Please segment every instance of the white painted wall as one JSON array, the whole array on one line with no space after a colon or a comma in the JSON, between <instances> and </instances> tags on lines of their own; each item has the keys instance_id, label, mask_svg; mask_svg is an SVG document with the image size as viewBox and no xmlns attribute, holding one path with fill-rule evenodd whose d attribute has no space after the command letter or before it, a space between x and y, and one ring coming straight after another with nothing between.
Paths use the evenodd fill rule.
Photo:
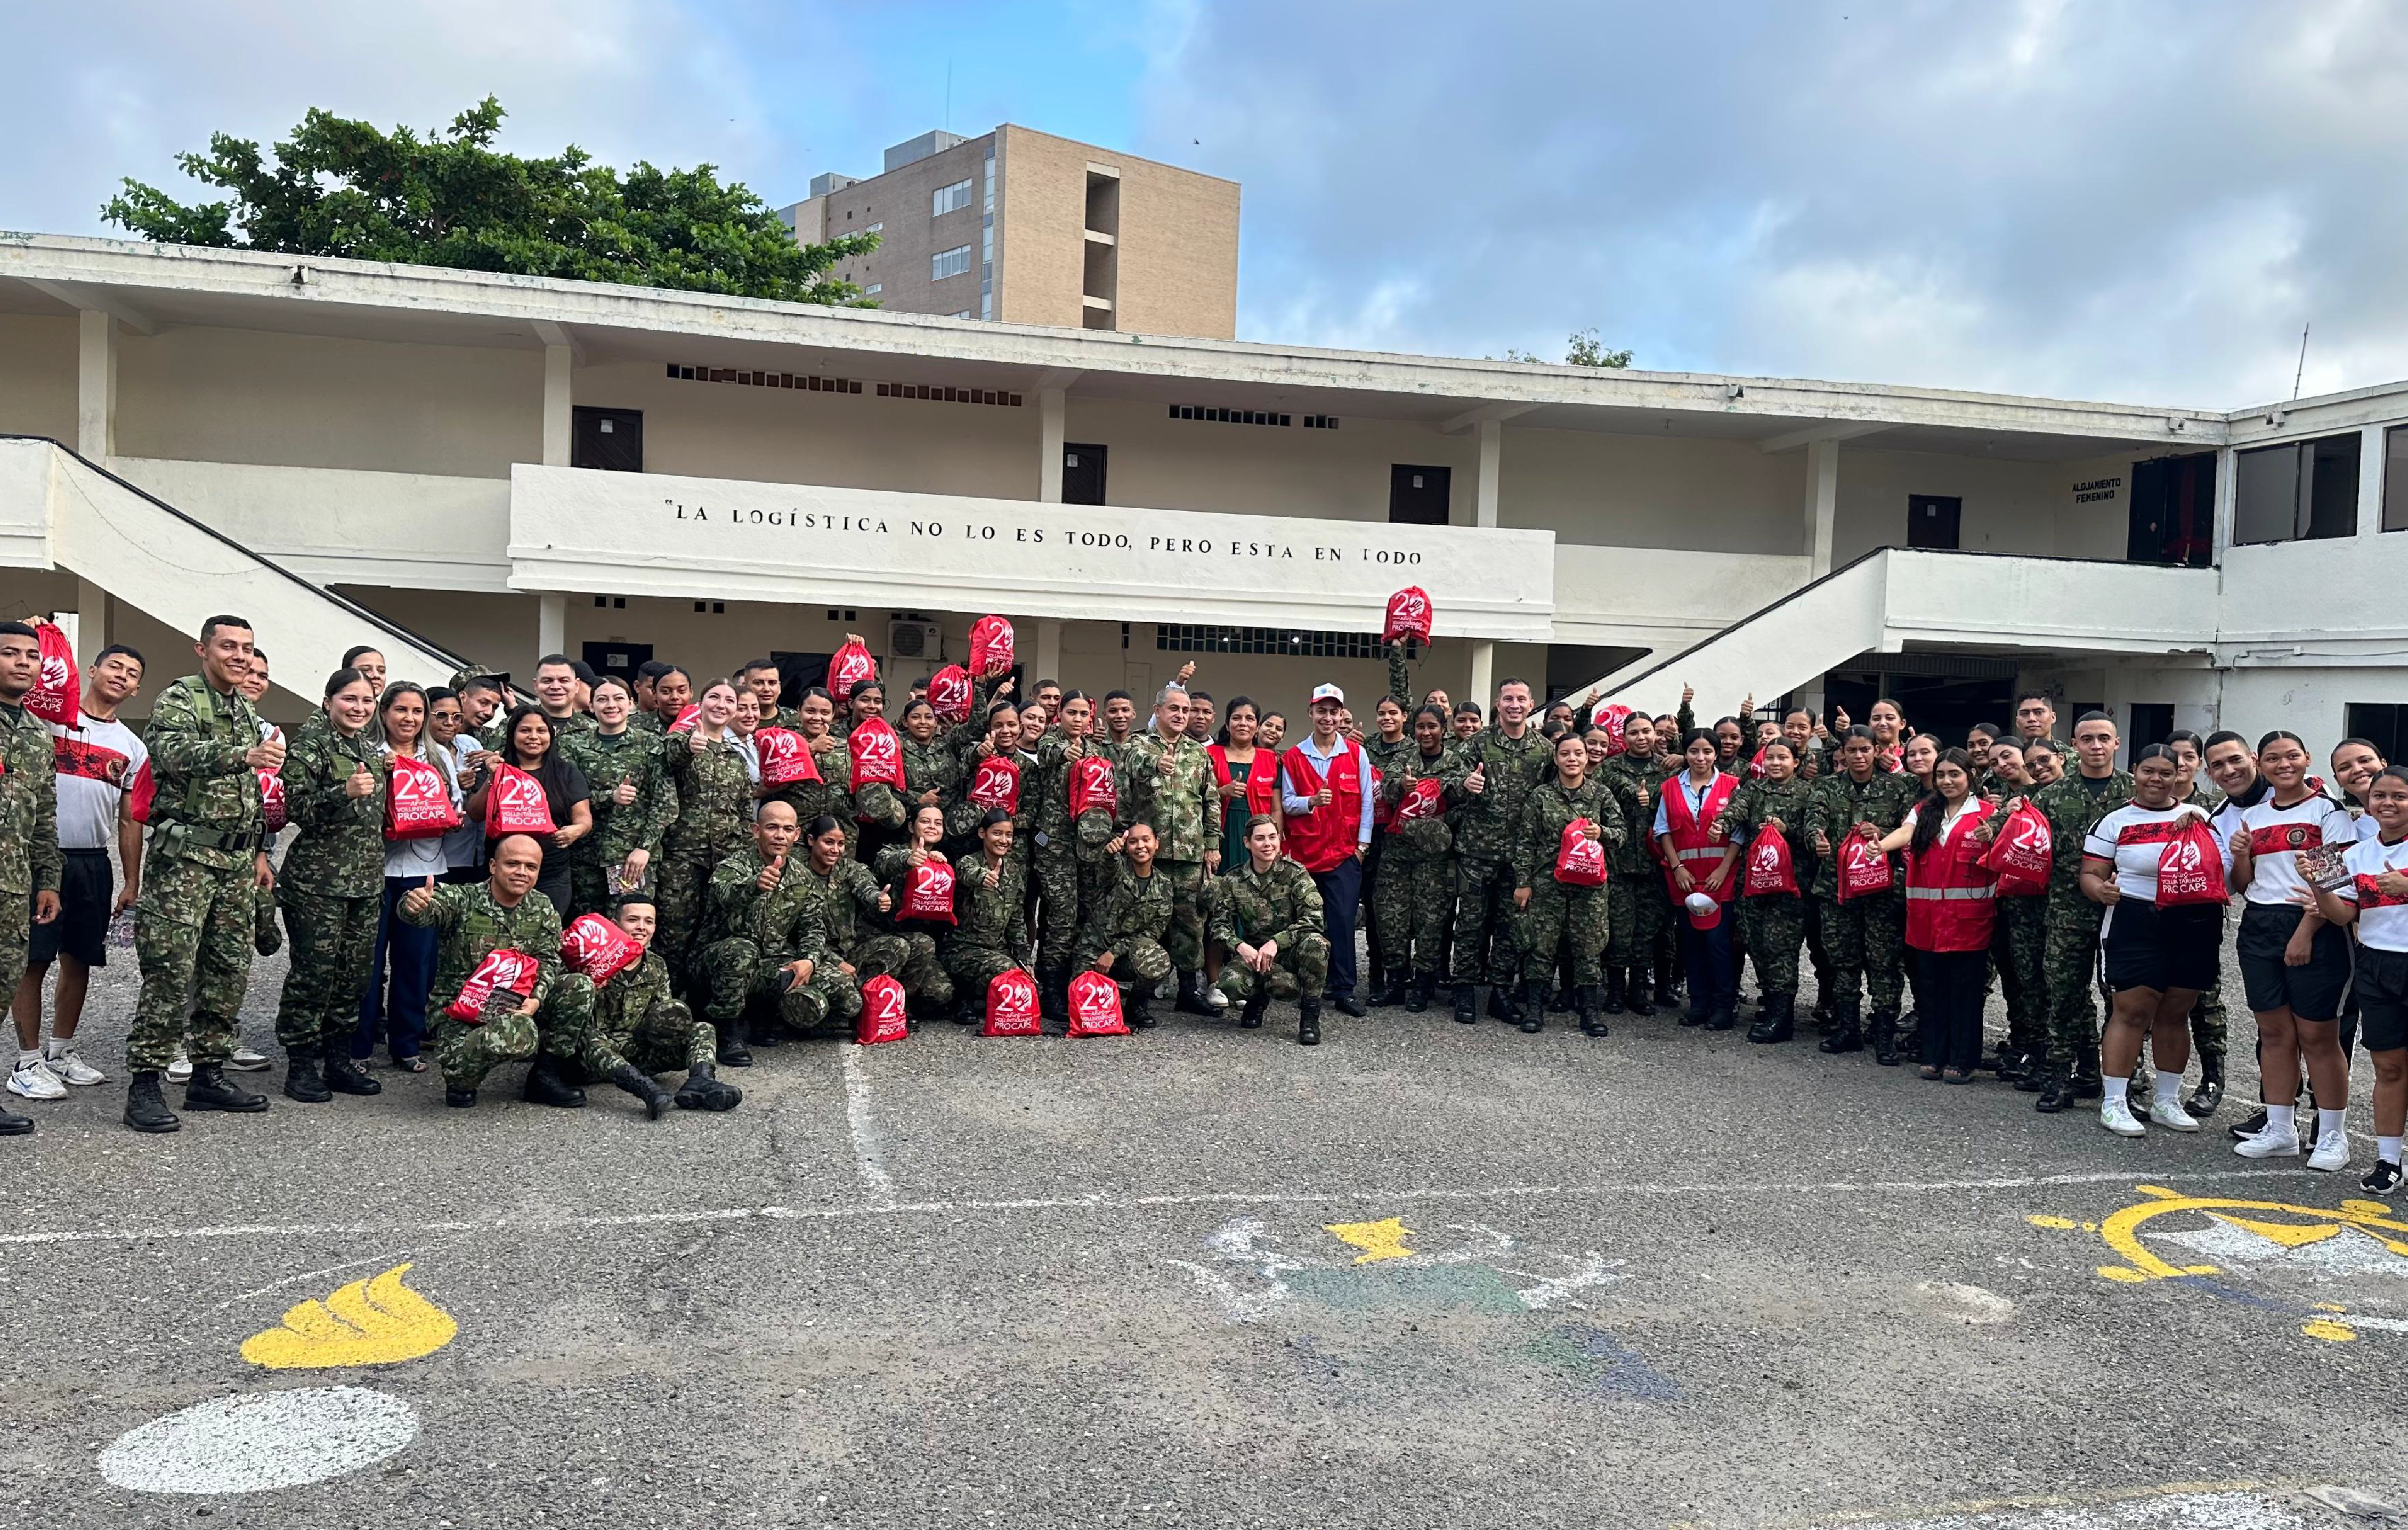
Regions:
<instances>
[{"instance_id":1,"label":"white painted wall","mask_svg":"<svg viewBox=\"0 0 2408 1530\"><path fill-rule=\"evenodd\" d=\"M1564 543L1790 556L1802 552L1804 453L1767 454L1746 442L1562 430L1517 429L1508 424L1503 431L1500 469L1501 524L1554 530ZM1845 485L1848 468L1843 455L1841 482Z\"/></svg>"},{"instance_id":2,"label":"white painted wall","mask_svg":"<svg viewBox=\"0 0 2408 1530\"><path fill-rule=\"evenodd\" d=\"M1472 523L1478 461L1477 437L1469 432L1451 436L1419 423L1346 417L1336 431L1302 428L1304 410L1289 408L1295 423L1285 427L1170 419L1166 406L1087 397L1072 392L1067 402L1066 440L1108 446L1108 500L1111 504L1226 513L1286 515L1336 520L1385 522L1389 516L1390 465L1444 465L1451 469L1452 523Z\"/></svg>"},{"instance_id":3,"label":"white painted wall","mask_svg":"<svg viewBox=\"0 0 2408 1530\"><path fill-rule=\"evenodd\" d=\"M319 582L503 592L508 589L508 479L119 457L111 469L263 554Z\"/></svg>"},{"instance_id":4,"label":"white painted wall","mask_svg":"<svg viewBox=\"0 0 2408 1530\"><path fill-rule=\"evenodd\" d=\"M1909 495L1930 494L1961 498L1960 548L1971 551L2121 560L2126 546L2132 455L2114 454L2071 463L2030 463L1968 455L1885 450L1850 440L1840 448L1834 541L1834 562L1842 563L1880 545L1904 546ZM2075 505L2073 485L2106 478L2123 478L2114 500Z\"/></svg>"},{"instance_id":5,"label":"white painted wall","mask_svg":"<svg viewBox=\"0 0 2408 1530\"><path fill-rule=\"evenodd\" d=\"M47 436L72 447L76 438L76 383L78 362L78 320L0 313L0 433Z\"/></svg>"}]
</instances>

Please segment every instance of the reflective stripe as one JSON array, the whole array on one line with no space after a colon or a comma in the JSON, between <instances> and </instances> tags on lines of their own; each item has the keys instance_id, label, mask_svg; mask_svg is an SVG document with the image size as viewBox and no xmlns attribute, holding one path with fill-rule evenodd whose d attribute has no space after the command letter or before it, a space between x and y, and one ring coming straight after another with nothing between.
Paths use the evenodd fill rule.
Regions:
<instances>
[{"instance_id":1,"label":"reflective stripe","mask_svg":"<svg viewBox=\"0 0 2408 1530\"><path fill-rule=\"evenodd\" d=\"M1719 861L1729 847L1726 845L1713 847L1698 847L1676 851L1676 858L1684 861L1699 860L1704 861Z\"/></svg>"},{"instance_id":2,"label":"reflective stripe","mask_svg":"<svg viewBox=\"0 0 2408 1530\"><path fill-rule=\"evenodd\" d=\"M1994 884L1971 887L1923 887L1910 886L1905 890L1908 899L1914 901L1927 900L1963 901L1987 900L1992 898L1996 890Z\"/></svg>"}]
</instances>

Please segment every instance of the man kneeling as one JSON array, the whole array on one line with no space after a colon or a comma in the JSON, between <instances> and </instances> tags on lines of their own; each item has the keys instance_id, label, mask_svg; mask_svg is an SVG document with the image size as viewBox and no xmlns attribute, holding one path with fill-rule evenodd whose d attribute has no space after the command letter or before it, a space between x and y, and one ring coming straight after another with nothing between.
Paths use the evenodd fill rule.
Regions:
<instances>
[{"instance_id":1,"label":"man kneeling","mask_svg":"<svg viewBox=\"0 0 2408 1530\"><path fill-rule=\"evenodd\" d=\"M751 1065L750 1044L776 1045L783 1030L809 1032L858 1016L862 1004L856 970L835 950L825 926L822 899L810 874L788 864L799 834L792 805L774 799L760 804L752 846L726 858L712 872L708 894L710 939L694 959L690 978L721 1040L720 1060L732 1066ZM775 999L779 1022L755 1028L750 1023L752 1007ZM834 819L822 814L811 824L820 836L839 832Z\"/></svg>"},{"instance_id":2,"label":"man kneeling","mask_svg":"<svg viewBox=\"0 0 2408 1530\"><path fill-rule=\"evenodd\" d=\"M560 1064L578 1053L593 1018L594 986L588 979L562 969L560 920L551 900L533 892L542 863L542 849L531 836L512 835L494 844L486 883L413 887L399 899L396 911L404 922L440 932L433 994L458 995L494 952L511 951L535 963L531 989L513 1006L499 990L468 1020L453 1014L456 998L437 1012L432 1042L445 1080L447 1107L470 1108L485 1076L502 1063L534 1057L526 1086L527 1098L553 1105L582 1105L583 1094L560 1077Z\"/></svg>"},{"instance_id":3,"label":"man kneeling","mask_svg":"<svg viewBox=\"0 0 2408 1530\"><path fill-rule=\"evenodd\" d=\"M666 965L652 948L658 913L650 894L622 897L612 916L619 929L644 951L641 960L595 987L592 1024L579 1054L564 1071L576 1083L609 1082L644 1102L652 1118L658 1119L672 1102L681 1108L727 1110L741 1101L740 1090L715 1079L717 1038L713 1026L670 997ZM673 1096L652 1076L682 1069L688 1075Z\"/></svg>"}]
</instances>

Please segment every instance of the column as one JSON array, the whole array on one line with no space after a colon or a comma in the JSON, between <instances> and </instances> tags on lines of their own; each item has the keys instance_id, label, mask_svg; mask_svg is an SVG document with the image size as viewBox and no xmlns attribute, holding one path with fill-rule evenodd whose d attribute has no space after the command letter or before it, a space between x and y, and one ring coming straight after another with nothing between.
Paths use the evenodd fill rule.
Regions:
<instances>
[{"instance_id":1,"label":"column","mask_svg":"<svg viewBox=\"0 0 2408 1530\"><path fill-rule=\"evenodd\" d=\"M1066 444L1067 389L1049 387L1039 390L1040 427L1040 448L1039 500L1043 503L1062 502L1064 460Z\"/></svg>"},{"instance_id":2,"label":"column","mask_svg":"<svg viewBox=\"0 0 2408 1530\"><path fill-rule=\"evenodd\" d=\"M1809 579L1820 579L1832 569L1836 510L1836 490L1840 446L1838 440L1817 440L1807 443L1807 469L1804 506L1804 548L1810 560Z\"/></svg>"},{"instance_id":3,"label":"column","mask_svg":"<svg viewBox=\"0 0 2408 1530\"><path fill-rule=\"evenodd\" d=\"M114 319L108 311L83 308L79 315L78 429L76 450L105 468L115 452L114 430L117 390Z\"/></svg>"},{"instance_id":4,"label":"column","mask_svg":"<svg viewBox=\"0 0 2408 1530\"><path fill-rule=\"evenodd\" d=\"M73 645L79 673L88 672L98 652L111 641L111 620L110 598L107 592L89 579L78 576L78 618L75 626Z\"/></svg>"},{"instance_id":5,"label":"column","mask_svg":"<svg viewBox=\"0 0 2408 1530\"><path fill-rule=\"evenodd\" d=\"M1033 671L1031 684L1037 679L1049 678L1059 679L1061 674L1061 654L1064 622L1059 619L1039 619L1036 624L1036 641L1030 661Z\"/></svg>"},{"instance_id":6,"label":"column","mask_svg":"<svg viewBox=\"0 0 2408 1530\"><path fill-rule=\"evenodd\" d=\"M572 350L566 343L546 345L542 420L542 465L553 466L570 465L573 413Z\"/></svg>"},{"instance_id":7,"label":"column","mask_svg":"<svg viewBox=\"0 0 2408 1530\"><path fill-rule=\"evenodd\" d=\"M1474 640L1470 647L1470 670L1467 692L1462 698L1477 702L1482 708L1484 719L1493 721L1495 642L1491 640Z\"/></svg>"},{"instance_id":8,"label":"column","mask_svg":"<svg viewBox=\"0 0 2408 1530\"><path fill-rule=\"evenodd\" d=\"M2228 446L2217 450L2214 517L2213 557L2214 565L2220 567L2234 533L2237 504L2237 450Z\"/></svg>"},{"instance_id":9,"label":"column","mask_svg":"<svg viewBox=\"0 0 2408 1530\"><path fill-rule=\"evenodd\" d=\"M2357 536L2372 539L2381 534L2384 502L2387 440L2387 426L2375 424L2363 427L2361 437Z\"/></svg>"},{"instance_id":10,"label":"column","mask_svg":"<svg viewBox=\"0 0 2408 1530\"><path fill-rule=\"evenodd\" d=\"M537 657L566 651L566 594L556 593L543 593L538 594Z\"/></svg>"},{"instance_id":11,"label":"column","mask_svg":"<svg viewBox=\"0 0 2408 1530\"><path fill-rule=\"evenodd\" d=\"M1475 509L1475 525L1494 528L1499 524L1499 489L1501 460L1501 422L1494 419L1484 419L1478 422L1479 459Z\"/></svg>"}]
</instances>

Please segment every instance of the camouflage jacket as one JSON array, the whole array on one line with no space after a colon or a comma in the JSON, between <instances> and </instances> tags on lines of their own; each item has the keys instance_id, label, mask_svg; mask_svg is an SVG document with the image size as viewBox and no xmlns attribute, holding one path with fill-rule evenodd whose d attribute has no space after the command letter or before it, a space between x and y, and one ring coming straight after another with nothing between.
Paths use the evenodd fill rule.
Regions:
<instances>
[{"instance_id":1,"label":"camouflage jacket","mask_svg":"<svg viewBox=\"0 0 2408 1530\"><path fill-rule=\"evenodd\" d=\"M664 840L666 849L720 854L743 841L752 798L752 779L739 748L724 736L698 752L692 748L690 735L668 736L662 745L677 814L665 827ZM589 791L603 790L589 777Z\"/></svg>"},{"instance_id":2,"label":"camouflage jacket","mask_svg":"<svg viewBox=\"0 0 2408 1530\"><path fill-rule=\"evenodd\" d=\"M1411 738L1410 718L1415 708L1412 691L1410 672L1405 651L1408 639L1399 639L1386 644L1385 652L1389 687L1388 693L1407 713L1409 725L1405 736Z\"/></svg>"},{"instance_id":3,"label":"camouflage jacket","mask_svg":"<svg viewBox=\"0 0 2408 1530\"><path fill-rule=\"evenodd\" d=\"M390 776L390 763L365 732L344 737L322 709L296 731L281 772L289 821L299 829L280 868L280 881L294 889L329 897L366 897L382 893L386 847L382 836ZM377 790L364 798L348 795L345 782L361 765L378 779Z\"/></svg>"},{"instance_id":4,"label":"camouflage jacket","mask_svg":"<svg viewBox=\"0 0 2408 1530\"><path fill-rule=\"evenodd\" d=\"M819 901L803 872L806 859L799 853L787 855L777 890L764 894L756 883L767 862L756 847L749 844L719 862L708 882L705 944L737 937L753 941L767 960L776 965L806 958L816 959L826 953L829 944L820 916Z\"/></svg>"},{"instance_id":5,"label":"camouflage jacket","mask_svg":"<svg viewBox=\"0 0 2408 1530\"><path fill-rule=\"evenodd\" d=\"M1122 823L1147 822L1160 839L1159 861L1170 863L1200 863L1207 851L1218 851L1222 834L1221 802L1213 782L1211 765L1202 749L1185 737L1168 742L1154 733L1135 736L1121 756L1117 785Z\"/></svg>"},{"instance_id":6,"label":"camouflage jacket","mask_svg":"<svg viewBox=\"0 0 2408 1530\"><path fill-rule=\"evenodd\" d=\"M771 794L772 799L788 802L796 811L798 826L807 832L812 819L824 815L833 818L846 829L850 844L856 831L850 751L842 737L833 731L811 745L813 761L822 780L797 782L778 787Z\"/></svg>"},{"instance_id":7,"label":"camouflage jacket","mask_svg":"<svg viewBox=\"0 0 2408 1530\"><path fill-rule=\"evenodd\" d=\"M1656 757L1638 758L1626 753L1609 758L1598 772L1598 784L1612 796L1626 824L1626 838L1609 853L1609 865L1616 875L1630 876L1653 872L1658 865L1649 849L1663 776Z\"/></svg>"},{"instance_id":8,"label":"camouflage jacket","mask_svg":"<svg viewBox=\"0 0 2408 1530\"><path fill-rule=\"evenodd\" d=\"M2105 791L2095 794L2082 785L2078 774L2071 772L2031 796L2029 800L2048 819L2052 836L2052 865L2050 893L2077 894L2084 842L2090 830L2109 813L2131 801L2135 778L2120 769L2111 773Z\"/></svg>"},{"instance_id":9,"label":"camouflage jacket","mask_svg":"<svg viewBox=\"0 0 2408 1530\"><path fill-rule=\"evenodd\" d=\"M1733 870L1735 875L1744 875L1747 850L1768 819L1778 818L1784 827L1780 836L1789 849L1793 876L1801 890L1810 890L1820 866L1813 846L1812 807L1815 784L1793 775L1788 780L1777 782L1768 779L1747 781L1737 791L1724 815L1730 837L1742 846L1742 858Z\"/></svg>"},{"instance_id":10,"label":"camouflage jacket","mask_svg":"<svg viewBox=\"0 0 2408 1530\"><path fill-rule=\"evenodd\" d=\"M597 1036L615 1049L623 1050L627 1040L655 1008L672 1003L666 964L659 952L648 950L639 963L595 988L593 1023Z\"/></svg>"},{"instance_id":11,"label":"camouflage jacket","mask_svg":"<svg viewBox=\"0 0 2408 1530\"><path fill-rule=\"evenodd\" d=\"M1820 778L1809 788L1810 823L1808 849L1813 848L1813 833L1820 832L1833 853L1822 857L1815 873L1814 889L1817 894L1837 896L1837 851L1856 823L1870 822L1885 835L1899 826L1906 813L1922 795L1913 777L1875 768L1866 781L1858 784L1843 770Z\"/></svg>"},{"instance_id":12,"label":"camouflage jacket","mask_svg":"<svg viewBox=\"0 0 2408 1530\"><path fill-rule=\"evenodd\" d=\"M1577 791L1568 790L1560 780L1550 780L1534 789L1526 801L1513 863L1518 887L1537 889L1542 882L1552 882L1564 832L1574 821L1584 818L1598 826L1608 858L1628 837L1619 808L1610 793L1597 780L1584 780Z\"/></svg>"},{"instance_id":13,"label":"camouflage jacket","mask_svg":"<svg viewBox=\"0 0 2408 1530\"><path fill-rule=\"evenodd\" d=\"M629 727L613 736L594 729L569 735L559 743L563 757L578 766L588 781L595 829L570 848L573 864L617 865L638 848L659 859L667 827L680 817L680 796L663 740ZM616 788L623 779L636 786L636 801L624 808L615 803Z\"/></svg>"},{"instance_id":14,"label":"camouflage jacket","mask_svg":"<svg viewBox=\"0 0 2408 1530\"><path fill-rule=\"evenodd\" d=\"M25 896L60 890L63 865L56 819L56 779L52 738L48 726L18 706L0 706L0 894ZM8 939L22 941L25 930L8 931Z\"/></svg>"},{"instance_id":15,"label":"camouflage jacket","mask_svg":"<svg viewBox=\"0 0 2408 1530\"><path fill-rule=\"evenodd\" d=\"M1386 844L1383 856L1418 865L1451 852L1454 837L1451 812L1413 822L1400 830L1380 832ZM1434 776L1445 784L1455 771L1455 745L1446 741L1435 756L1423 755L1415 746L1398 754L1395 765L1383 768L1382 793L1393 808L1414 780ZM1452 805L1457 794L1450 789L1445 799Z\"/></svg>"},{"instance_id":16,"label":"camouflage jacket","mask_svg":"<svg viewBox=\"0 0 2408 1530\"><path fill-rule=\"evenodd\" d=\"M996 885L991 889L984 885L987 867L983 853L974 851L956 859L955 908L958 923L949 938L963 945L1016 953L1024 947L1026 932L1027 890L1024 862L1009 857L999 866Z\"/></svg>"},{"instance_id":17,"label":"camouflage jacket","mask_svg":"<svg viewBox=\"0 0 2408 1530\"><path fill-rule=\"evenodd\" d=\"M1318 888L1302 865L1283 855L1266 872L1255 871L1250 859L1232 873L1220 877L1211 925L1211 936L1234 951L1240 942L1258 946L1274 940L1284 953L1304 935L1324 933L1324 908Z\"/></svg>"},{"instance_id":18,"label":"camouflage jacket","mask_svg":"<svg viewBox=\"0 0 2408 1530\"><path fill-rule=\"evenodd\" d=\"M1080 861L1093 865L1106 856L1105 847L1119 832L1112 814L1092 808L1075 824L1069 818L1071 741L1057 730L1049 730L1039 741L1034 779L1039 794L1034 827L1044 842L1038 848L1050 853L1069 852ZM1080 754L1110 755L1090 737L1079 742ZM1116 765L1114 784L1117 791L1119 778Z\"/></svg>"},{"instance_id":19,"label":"camouflage jacket","mask_svg":"<svg viewBox=\"0 0 2408 1530\"><path fill-rule=\"evenodd\" d=\"M785 876L819 905L819 922L834 952L849 957L859 947L859 916L866 913L874 922L882 918L876 908L884 888L868 866L852 858L839 859L827 876L820 874L805 855L789 863Z\"/></svg>"},{"instance_id":20,"label":"camouflage jacket","mask_svg":"<svg viewBox=\"0 0 2408 1530\"><path fill-rule=\"evenodd\" d=\"M1526 726L1520 739L1509 738L1493 725L1457 743L1453 769L1447 778L1450 799L1463 803L1455 828L1455 849L1464 858L1496 862L1512 859L1524 808L1553 751L1550 745L1536 726ZM1484 792L1471 794L1467 784L1473 770L1484 767Z\"/></svg>"},{"instance_id":21,"label":"camouflage jacket","mask_svg":"<svg viewBox=\"0 0 2408 1530\"><path fill-rule=\"evenodd\" d=\"M1136 876L1125 858L1115 858L1113 879L1093 909L1082 932L1077 948L1082 962L1105 951L1122 952L1132 937L1162 941L1175 908L1170 877L1155 871L1141 879Z\"/></svg>"},{"instance_id":22,"label":"camouflage jacket","mask_svg":"<svg viewBox=\"0 0 2408 1530\"><path fill-rule=\"evenodd\" d=\"M571 738L590 736L599 732L599 722L589 711L574 710L566 718L551 718L556 743L562 743Z\"/></svg>"},{"instance_id":23,"label":"camouflage jacket","mask_svg":"<svg viewBox=\"0 0 2408 1530\"><path fill-rule=\"evenodd\" d=\"M531 890L513 908L504 908L494 899L489 883L441 885L433 890L433 904L423 913L413 913L404 905L395 910L402 922L441 932L432 993L435 1006L450 1004L488 953L506 948L536 959L540 968L532 996L542 1003L562 975L560 953L562 928L556 908L547 897Z\"/></svg>"},{"instance_id":24,"label":"camouflage jacket","mask_svg":"<svg viewBox=\"0 0 2408 1530\"><path fill-rule=\"evenodd\" d=\"M184 859L222 871L249 866L252 852L195 842L194 834L233 838L260 834L265 823L257 776L244 759L262 740L258 713L240 694L218 694L197 674L176 681L159 694L144 734L156 786L149 854Z\"/></svg>"},{"instance_id":25,"label":"camouflage jacket","mask_svg":"<svg viewBox=\"0 0 2408 1530\"><path fill-rule=\"evenodd\" d=\"M904 769L909 810L916 810L924 794L934 792L939 808L950 804L955 796L962 773L961 759L954 741L940 732L923 744L904 735L901 743L901 756Z\"/></svg>"}]
</instances>

